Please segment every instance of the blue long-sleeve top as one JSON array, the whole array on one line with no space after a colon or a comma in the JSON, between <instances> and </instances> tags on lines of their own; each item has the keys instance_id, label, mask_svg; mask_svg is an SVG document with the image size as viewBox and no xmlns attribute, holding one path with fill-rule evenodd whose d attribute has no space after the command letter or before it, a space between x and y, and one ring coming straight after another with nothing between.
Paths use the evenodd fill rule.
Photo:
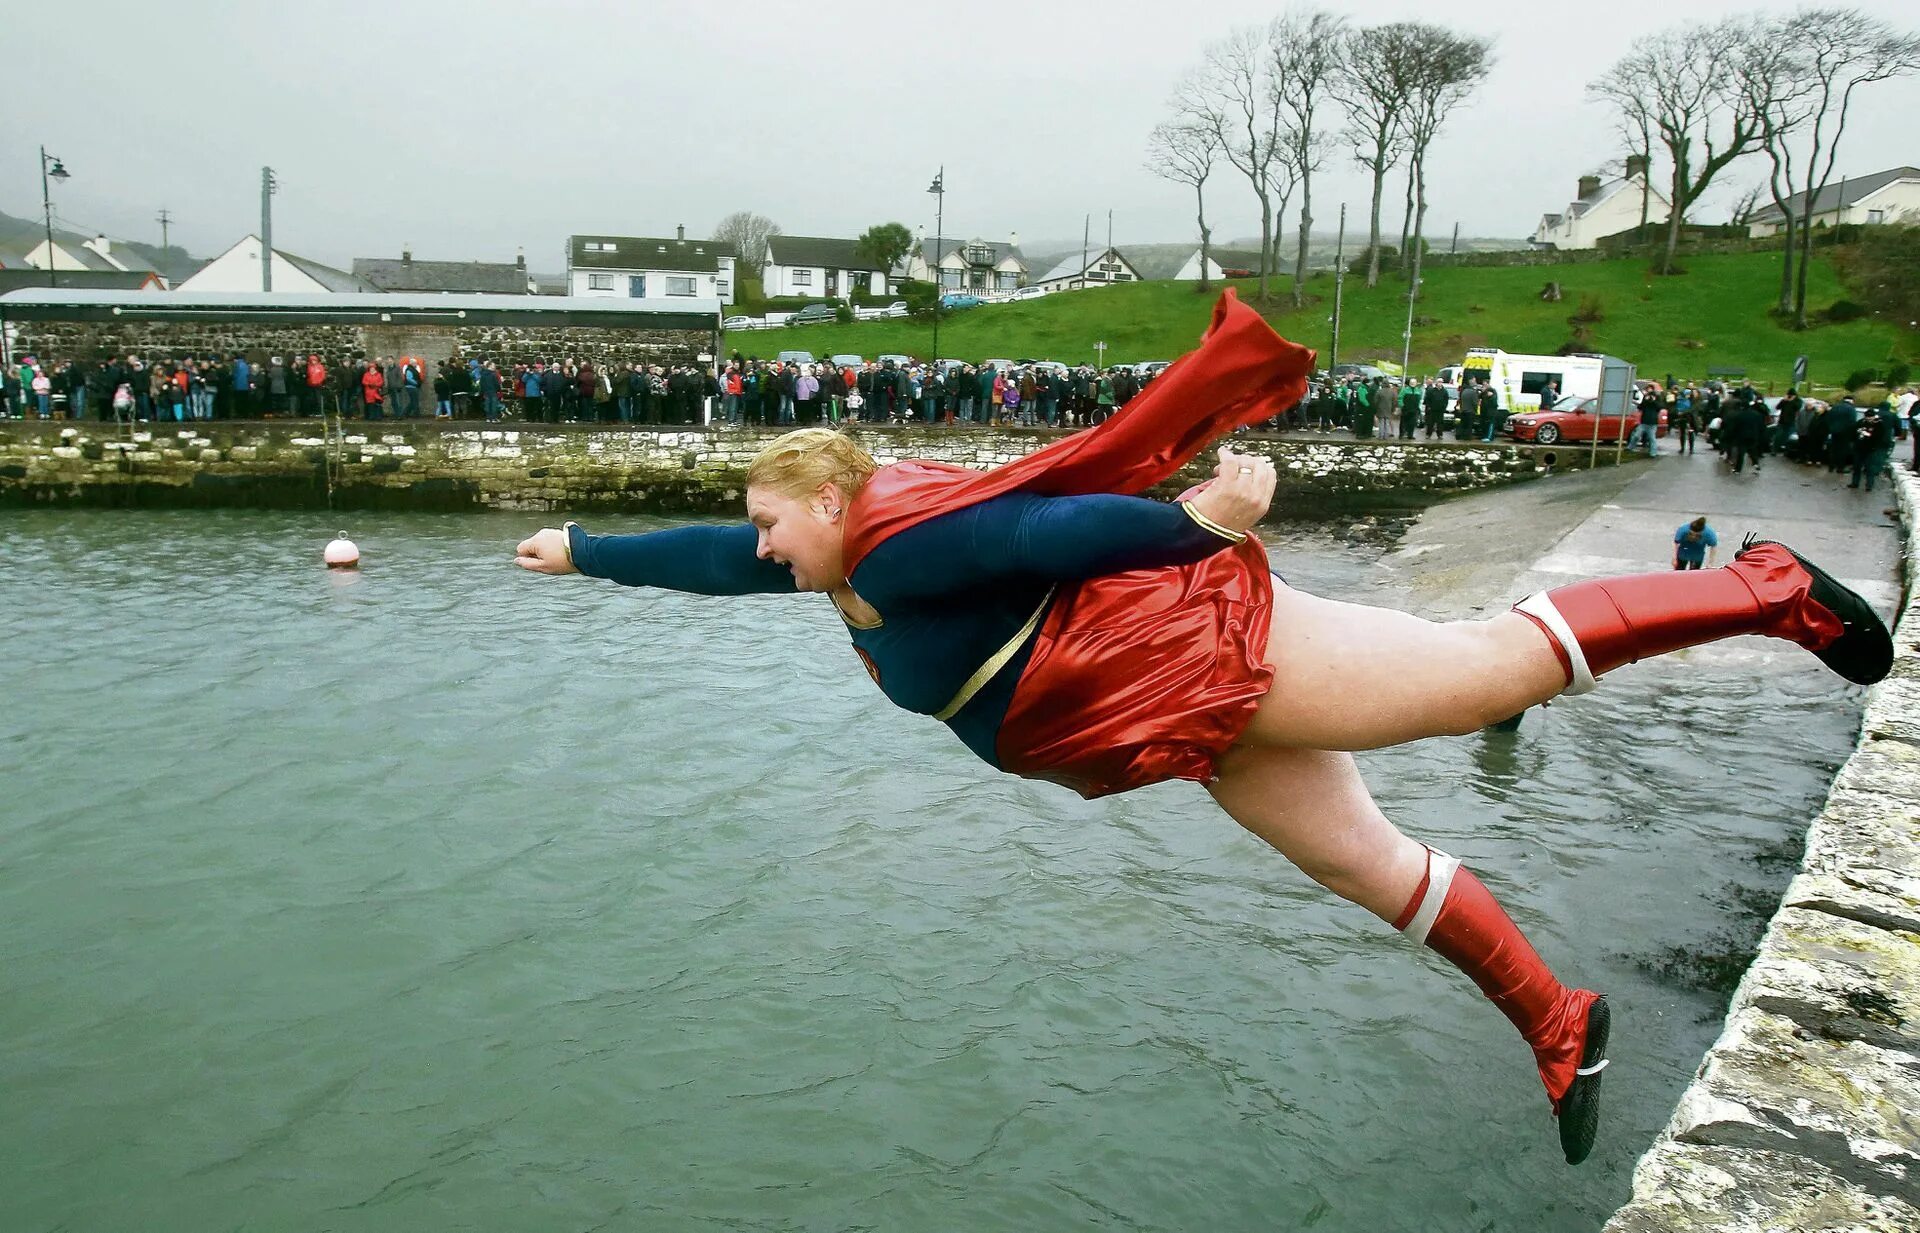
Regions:
<instances>
[{"instance_id":1,"label":"blue long-sleeve top","mask_svg":"<svg viewBox=\"0 0 1920 1233\"><path fill-rule=\"evenodd\" d=\"M1240 541L1240 536L1203 523L1184 505L1116 495L1050 497L1015 492L938 516L882 540L858 565L847 582L881 616L877 625L847 625L852 641L887 698L907 710L933 716L947 706L971 676L1033 618L1056 584L1107 574L1197 562ZM638 535L592 535L569 523L570 556L581 573L631 586L648 586L706 595L794 593L794 577L786 566L757 556L758 531L751 525L685 527ZM1034 643L1031 632L1017 653L946 723L969 748L997 769L996 736Z\"/></svg>"}]
</instances>

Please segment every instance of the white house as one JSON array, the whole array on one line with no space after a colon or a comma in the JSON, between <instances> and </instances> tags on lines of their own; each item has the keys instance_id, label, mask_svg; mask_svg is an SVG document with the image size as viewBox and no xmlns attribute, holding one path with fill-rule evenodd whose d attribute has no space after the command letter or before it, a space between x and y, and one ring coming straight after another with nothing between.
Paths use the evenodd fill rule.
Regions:
<instances>
[{"instance_id":1,"label":"white house","mask_svg":"<svg viewBox=\"0 0 1920 1233\"><path fill-rule=\"evenodd\" d=\"M175 291L199 293L258 293L262 291L261 263L264 249L258 236L249 234L178 285ZM275 248L271 254L271 294L301 294L376 293L381 289L349 273Z\"/></svg>"},{"instance_id":2,"label":"white house","mask_svg":"<svg viewBox=\"0 0 1920 1233\"><path fill-rule=\"evenodd\" d=\"M857 240L816 237L778 235L770 236L762 278L763 293L768 297L813 297L850 301L854 292L883 297L888 291L887 272L878 263L860 253Z\"/></svg>"},{"instance_id":3,"label":"white house","mask_svg":"<svg viewBox=\"0 0 1920 1233\"><path fill-rule=\"evenodd\" d=\"M1862 177L1842 177L1816 194L1812 222L1815 227L1851 224L1920 223L1920 170L1907 165ZM1762 237L1777 234L1785 224L1780 207L1771 203L1755 211L1748 221L1750 237ZM1795 193L1787 201L1796 218L1803 209L1804 194Z\"/></svg>"},{"instance_id":4,"label":"white house","mask_svg":"<svg viewBox=\"0 0 1920 1233\"><path fill-rule=\"evenodd\" d=\"M1070 253L1035 282L1050 292L1113 284L1142 281L1139 269L1116 248L1108 247L1090 253L1083 259L1082 253Z\"/></svg>"},{"instance_id":5,"label":"white house","mask_svg":"<svg viewBox=\"0 0 1920 1233\"><path fill-rule=\"evenodd\" d=\"M1670 206L1664 195L1648 184L1645 159L1635 155L1626 161L1626 175L1612 179L1590 174L1579 179L1576 199L1561 213L1543 215L1530 241L1537 248L1563 250L1596 248L1602 238L1640 226L1644 192L1648 224L1666 222Z\"/></svg>"},{"instance_id":6,"label":"white house","mask_svg":"<svg viewBox=\"0 0 1920 1233\"><path fill-rule=\"evenodd\" d=\"M567 294L579 297L610 297L651 300L717 299L724 305L733 303L737 252L731 244L712 240L686 239L684 225L677 227L675 238L586 235L569 236Z\"/></svg>"},{"instance_id":7,"label":"white house","mask_svg":"<svg viewBox=\"0 0 1920 1233\"><path fill-rule=\"evenodd\" d=\"M1029 283L1030 267L1018 245L1016 232L1004 243L981 240L939 239L937 255L935 241L922 239L909 254L900 272L907 279L933 282L936 269L941 290L1010 291Z\"/></svg>"}]
</instances>

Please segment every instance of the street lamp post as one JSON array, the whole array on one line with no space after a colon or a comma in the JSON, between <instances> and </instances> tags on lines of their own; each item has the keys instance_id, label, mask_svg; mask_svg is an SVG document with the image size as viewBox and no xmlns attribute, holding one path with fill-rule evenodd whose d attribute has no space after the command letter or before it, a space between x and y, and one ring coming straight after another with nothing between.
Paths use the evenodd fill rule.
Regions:
<instances>
[{"instance_id":1,"label":"street lamp post","mask_svg":"<svg viewBox=\"0 0 1920 1233\"><path fill-rule=\"evenodd\" d=\"M938 337L942 308L943 288L941 282L941 268L943 239L944 185L944 166L942 166L927 191L937 197L936 241L932 271L936 294L933 315L933 352L932 361L935 372L938 373L939 355Z\"/></svg>"},{"instance_id":2,"label":"street lamp post","mask_svg":"<svg viewBox=\"0 0 1920 1233\"><path fill-rule=\"evenodd\" d=\"M64 181L70 177L58 157L49 156L44 146L40 146L39 152L43 186L43 208L46 232L48 283L50 288L56 285L55 270L57 266L51 226L50 180Z\"/></svg>"}]
</instances>

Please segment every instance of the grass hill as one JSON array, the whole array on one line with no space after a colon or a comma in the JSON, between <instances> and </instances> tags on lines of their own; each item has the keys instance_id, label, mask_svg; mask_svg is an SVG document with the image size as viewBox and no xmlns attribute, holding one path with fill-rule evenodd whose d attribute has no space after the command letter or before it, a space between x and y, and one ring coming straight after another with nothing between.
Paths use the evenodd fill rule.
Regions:
<instances>
[{"instance_id":1,"label":"grass hill","mask_svg":"<svg viewBox=\"0 0 1920 1233\"><path fill-rule=\"evenodd\" d=\"M1569 319L1586 308L1599 316L1584 326L1578 349L1611 353L1634 361L1644 376L1704 376L1707 366L1744 366L1756 382L1786 383L1797 354L1808 354L1814 385L1836 385L1854 370L1879 367L1920 350L1916 337L1872 317L1797 332L1780 327L1766 312L1777 294L1780 254L1772 253L1692 255L1685 276L1649 277L1644 259L1571 265L1428 269L1412 345L1416 373L1459 361L1467 347L1487 345L1519 352L1552 352L1577 338ZM1205 327L1212 301L1188 283L1151 282L1053 295L1032 301L989 305L948 315L940 324L940 355L961 358L1049 358L1074 363L1096 360L1094 342L1105 340L1107 362L1172 358L1192 348ZM926 321L884 321L731 333L726 348L764 357L783 349L874 355L887 351L931 357L932 325ZM1405 284L1388 276L1372 291L1350 276L1345 285L1340 359L1400 358L1406 309ZM1333 288L1330 272L1308 279L1309 303L1298 311L1283 297L1266 316L1283 335L1327 353ZM1826 306L1845 294L1833 269L1822 259L1809 273L1809 304ZM1549 280L1561 284L1563 300L1543 302L1538 293ZM1254 294L1248 281L1234 282L1244 299Z\"/></svg>"}]
</instances>

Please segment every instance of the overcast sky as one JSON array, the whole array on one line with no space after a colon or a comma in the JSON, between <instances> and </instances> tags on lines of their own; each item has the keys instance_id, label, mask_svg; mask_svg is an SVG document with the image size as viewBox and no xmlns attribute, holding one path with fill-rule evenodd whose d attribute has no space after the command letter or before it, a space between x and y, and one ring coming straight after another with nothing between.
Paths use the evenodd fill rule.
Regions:
<instances>
[{"instance_id":1,"label":"overcast sky","mask_svg":"<svg viewBox=\"0 0 1920 1233\"><path fill-rule=\"evenodd\" d=\"M158 209L172 211L174 241L205 257L258 228L260 166L276 167L275 245L341 267L358 255L508 261L521 246L535 271L560 271L569 233L704 235L723 214L745 207L771 216L790 234L852 236L878 220L935 230L930 177L946 165L946 234L1000 240L1017 231L1025 247L1078 239L1087 213L1101 242L1111 208L1115 243L1196 240L1190 193L1143 170L1143 145L1177 79L1231 26L1269 19L1280 6L1260 1L910 4L894 0L711 3L470 0L303 0L299 4L189 0L16 4L6 24L8 58L0 83L0 210L39 217L38 144L64 160L73 178L53 190L60 225L159 242ZM1619 155L1608 117L1582 90L1639 33L1673 19L1788 6L1633 0L1512 0L1440 6L1396 0L1358 0L1336 7L1362 22L1428 17L1497 37L1498 69L1443 133L1431 158L1429 234L1527 236L1542 213L1564 208L1580 175ZM1877 86L1856 108L1841 167L1856 175L1920 160L1913 134L1916 82ZM1342 199L1362 230L1369 187L1348 158L1335 158L1316 189L1316 215L1330 229ZM1257 208L1247 188L1222 174L1210 192L1215 240L1258 233ZM1700 217L1714 222L1761 168L1740 164ZM1864 0L1860 7L1899 23L1915 10L1894 0Z\"/></svg>"}]
</instances>

